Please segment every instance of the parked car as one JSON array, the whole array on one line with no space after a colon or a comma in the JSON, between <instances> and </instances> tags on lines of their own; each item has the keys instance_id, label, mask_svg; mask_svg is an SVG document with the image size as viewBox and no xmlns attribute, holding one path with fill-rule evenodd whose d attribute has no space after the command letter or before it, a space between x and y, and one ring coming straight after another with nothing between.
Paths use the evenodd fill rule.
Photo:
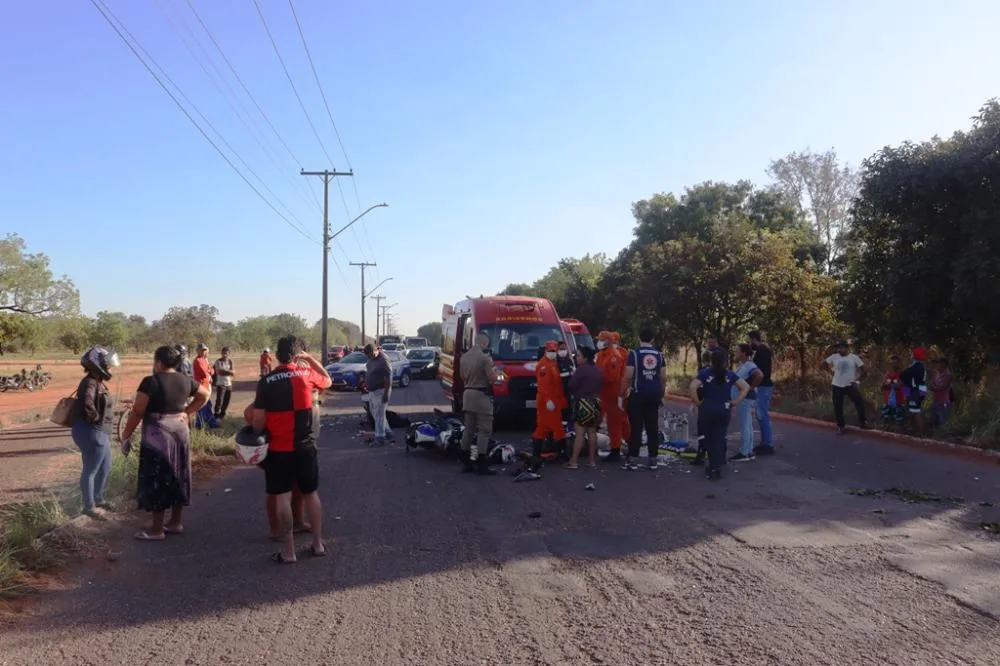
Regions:
<instances>
[{"instance_id":1,"label":"parked car","mask_svg":"<svg viewBox=\"0 0 1000 666\"><path fill-rule=\"evenodd\" d=\"M406 348L404 343L385 343L380 347L384 351L389 351L401 353L405 353Z\"/></svg>"},{"instance_id":2,"label":"parked car","mask_svg":"<svg viewBox=\"0 0 1000 666\"><path fill-rule=\"evenodd\" d=\"M409 361L402 353L394 351L387 351L383 349L383 353L389 361L392 369L393 383L405 388L411 384L412 373Z\"/></svg>"},{"instance_id":3,"label":"parked car","mask_svg":"<svg viewBox=\"0 0 1000 666\"><path fill-rule=\"evenodd\" d=\"M437 376L440 357L438 352L431 348L410 349L406 354L413 376L419 378L436 378Z\"/></svg>"},{"instance_id":4,"label":"parked car","mask_svg":"<svg viewBox=\"0 0 1000 666\"><path fill-rule=\"evenodd\" d=\"M332 363L341 360L349 351L346 345L333 345L329 347L328 358L328 362Z\"/></svg>"}]
</instances>

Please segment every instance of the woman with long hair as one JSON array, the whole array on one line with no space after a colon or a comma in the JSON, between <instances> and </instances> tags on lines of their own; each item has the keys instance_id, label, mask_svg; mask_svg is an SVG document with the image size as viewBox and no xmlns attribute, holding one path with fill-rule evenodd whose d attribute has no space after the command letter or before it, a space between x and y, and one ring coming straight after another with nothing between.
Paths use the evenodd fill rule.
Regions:
<instances>
[{"instance_id":1,"label":"woman with long hair","mask_svg":"<svg viewBox=\"0 0 1000 666\"><path fill-rule=\"evenodd\" d=\"M563 466L569 469L578 469L578 461L585 439L588 443L588 466L596 469L597 429L601 419L600 396L603 380L602 370L595 364L595 350L587 346L578 348L576 369L569 380L569 390L572 397L572 412L575 423L576 434L570 461Z\"/></svg>"},{"instance_id":2,"label":"woman with long hair","mask_svg":"<svg viewBox=\"0 0 1000 666\"><path fill-rule=\"evenodd\" d=\"M731 415L731 407L738 405L745 399L750 389L749 384L728 369L728 354L720 348L713 351L710 358L710 367L702 369L690 385L689 389L691 398L698 407L698 430L708 454L708 466L705 477L710 480L721 480L722 468L726 462L726 435ZM733 397L734 385L739 392Z\"/></svg>"},{"instance_id":3,"label":"woman with long hair","mask_svg":"<svg viewBox=\"0 0 1000 666\"><path fill-rule=\"evenodd\" d=\"M103 497L110 473L112 457L110 442L110 418L113 411L109 392L105 382L112 377L111 369L119 365L118 355L100 346L93 346L81 358L81 365L87 374L79 382L71 429L72 439L81 452L83 461L80 482L83 513L95 517L100 517L104 509L110 508Z\"/></svg>"},{"instance_id":4,"label":"woman with long hair","mask_svg":"<svg viewBox=\"0 0 1000 666\"><path fill-rule=\"evenodd\" d=\"M191 488L190 431L190 420L209 399L209 388L196 383L190 376L179 371L182 365L182 356L174 347L162 346L154 352L154 374L144 378L138 388L133 406L123 433L123 451L127 453L131 448L131 437L141 420L142 426L139 456L138 487L138 504L140 509L151 512L153 521L150 529L134 534L135 539L147 541L162 541L166 534L179 534L184 531L181 520L183 507L189 505ZM170 520L165 523L165 512L170 509Z\"/></svg>"}]
</instances>

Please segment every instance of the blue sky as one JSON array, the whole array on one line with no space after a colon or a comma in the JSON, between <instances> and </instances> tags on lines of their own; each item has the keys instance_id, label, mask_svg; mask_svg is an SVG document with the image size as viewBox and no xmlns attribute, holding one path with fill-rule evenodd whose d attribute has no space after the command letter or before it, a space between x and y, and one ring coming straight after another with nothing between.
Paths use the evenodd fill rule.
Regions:
<instances>
[{"instance_id":1,"label":"blue sky","mask_svg":"<svg viewBox=\"0 0 1000 666\"><path fill-rule=\"evenodd\" d=\"M356 321L360 318L360 275L350 261L376 261L367 286L391 276L383 289L404 333L440 316L440 307L468 294L493 293L509 282L535 280L560 258L598 251L616 254L631 238L630 202L708 179L765 181L768 161L794 150L833 148L854 165L882 146L963 129L984 101L1000 92L999 3L964 1L721 2L516 0L500 3L294 0L358 187L343 180L346 208L336 187L331 190L331 226L337 228L370 204L387 201L335 242L330 283L331 315ZM319 318L321 249L286 225L226 164L162 91L88 1L12 0L0 5L0 233L17 232L80 286L83 311L120 310L156 318L171 305L216 304L225 320L283 311ZM247 99L183 0L105 0L111 9L275 196L258 187L284 214L320 237L319 182L304 183L298 169L347 168L310 70L286 0L260 0L270 28L333 164L316 141L276 58L251 0L194 0L196 9L296 158L286 153ZM219 80L205 53L226 77Z\"/></svg>"}]
</instances>

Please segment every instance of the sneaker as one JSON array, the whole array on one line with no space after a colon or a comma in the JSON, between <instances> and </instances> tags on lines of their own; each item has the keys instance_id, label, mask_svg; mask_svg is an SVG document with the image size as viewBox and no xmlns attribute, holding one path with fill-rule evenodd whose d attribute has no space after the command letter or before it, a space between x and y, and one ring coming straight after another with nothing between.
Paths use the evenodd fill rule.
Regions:
<instances>
[{"instance_id":1,"label":"sneaker","mask_svg":"<svg viewBox=\"0 0 1000 666\"><path fill-rule=\"evenodd\" d=\"M838 427L836 431L837 436L838 435L846 435L847 431L846 427Z\"/></svg>"},{"instance_id":2,"label":"sneaker","mask_svg":"<svg viewBox=\"0 0 1000 666\"><path fill-rule=\"evenodd\" d=\"M627 471L635 471L639 469L638 465L630 460L631 459L626 458L624 463L621 467L622 470Z\"/></svg>"},{"instance_id":3,"label":"sneaker","mask_svg":"<svg viewBox=\"0 0 1000 666\"><path fill-rule=\"evenodd\" d=\"M714 469L706 471L705 477L707 480L714 481L721 480L722 476L722 473L720 469Z\"/></svg>"},{"instance_id":4,"label":"sneaker","mask_svg":"<svg viewBox=\"0 0 1000 666\"><path fill-rule=\"evenodd\" d=\"M773 446L767 446L761 445L754 448L753 452L755 456L768 455L774 455L775 451Z\"/></svg>"},{"instance_id":5,"label":"sneaker","mask_svg":"<svg viewBox=\"0 0 1000 666\"><path fill-rule=\"evenodd\" d=\"M658 459L656 458L650 458L648 464L648 469L652 471L654 471L658 469Z\"/></svg>"},{"instance_id":6,"label":"sneaker","mask_svg":"<svg viewBox=\"0 0 1000 666\"><path fill-rule=\"evenodd\" d=\"M735 455L730 457L729 460L733 462L743 462L755 460L755 453L748 454L738 453Z\"/></svg>"},{"instance_id":7,"label":"sneaker","mask_svg":"<svg viewBox=\"0 0 1000 666\"><path fill-rule=\"evenodd\" d=\"M604 460L611 462L615 462L621 460L621 453L620 449L612 449L608 456Z\"/></svg>"}]
</instances>

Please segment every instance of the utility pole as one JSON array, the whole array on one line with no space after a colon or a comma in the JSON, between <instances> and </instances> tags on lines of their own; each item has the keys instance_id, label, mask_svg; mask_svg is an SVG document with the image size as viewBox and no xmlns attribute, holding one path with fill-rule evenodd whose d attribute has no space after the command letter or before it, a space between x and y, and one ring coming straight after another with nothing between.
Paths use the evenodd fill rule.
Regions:
<instances>
[{"instance_id":1,"label":"utility pole","mask_svg":"<svg viewBox=\"0 0 1000 666\"><path fill-rule=\"evenodd\" d=\"M347 176L353 177L353 169L346 172L334 171L326 170L308 172L300 169L300 176L322 176L324 187L323 224L323 258L322 281L322 309L321 332L321 351L320 362L325 365L329 354L328 339L328 262L331 242L333 237L330 233L328 200L329 196L329 184L334 177Z\"/></svg>"},{"instance_id":2,"label":"utility pole","mask_svg":"<svg viewBox=\"0 0 1000 666\"><path fill-rule=\"evenodd\" d=\"M379 330L380 318L379 314L381 310L381 301L387 298L386 296L379 295L371 297L377 302L376 308L376 342L379 336Z\"/></svg>"},{"instance_id":3,"label":"utility pole","mask_svg":"<svg viewBox=\"0 0 1000 666\"><path fill-rule=\"evenodd\" d=\"M394 303L386 306L381 306L382 312L381 312L383 328L384 333L389 334L389 328L388 311L392 308L399 304L398 303ZM393 330L393 335L395 332Z\"/></svg>"},{"instance_id":4,"label":"utility pole","mask_svg":"<svg viewBox=\"0 0 1000 666\"><path fill-rule=\"evenodd\" d=\"M365 269L368 267L373 267L377 266L377 262L350 262L349 266L355 266L360 267L361 271L361 323L362 345L365 345L365 302L368 295L365 290Z\"/></svg>"}]
</instances>

